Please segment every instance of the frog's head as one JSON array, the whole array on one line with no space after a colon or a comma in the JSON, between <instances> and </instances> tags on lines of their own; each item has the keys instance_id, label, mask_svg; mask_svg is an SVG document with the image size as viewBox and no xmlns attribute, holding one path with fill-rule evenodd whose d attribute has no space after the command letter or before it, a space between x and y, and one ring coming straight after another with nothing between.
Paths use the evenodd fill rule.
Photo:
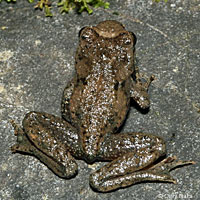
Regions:
<instances>
[{"instance_id":1,"label":"frog's head","mask_svg":"<svg viewBox=\"0 0 200 200\"><path fill-rule=\"evenodd\" d=\"M77 50L76 59L76 66L77 74L82 77L86 76L91 73L94 67L95 69L99 66L101 66L101 72L108 68L112 70L115 74L115 76L118 81L122 81L127 79L133 71L134 59L134 52L136 41L136 37L133 33L126 30L122 24L116 21L108 20L110 21L104 21L100 23L96 26L88 26L83 28L79 33L80 42L79 46Z\"/></svg>"},{"instance_id":2,"label":"frog's head","mask_svg":"<svg viewBox=\"0 0 200 200\"><path fill-rule=\"evenodd\" d=\"M115 47L116 45L120 45L128 47L128 46L133 47L135 46L137 40L135 34L129 31L127 31L121 23L113 20L108 20L106 21L101 22L96 26L87 26L83 28L79 31L80 45L84 45L85 48L85 45L83 44L90 44L94 46L95 45L95 41L99 39L99 44L101 40L105 45L106 41L109 46L112 42L112 46ZM98 44L96 47L99 50L98 48L100 48ZM110 42L110 43L108 42L109 40ZM89 47L89 45L86 46Z\"/></svg>"}]
</instances>

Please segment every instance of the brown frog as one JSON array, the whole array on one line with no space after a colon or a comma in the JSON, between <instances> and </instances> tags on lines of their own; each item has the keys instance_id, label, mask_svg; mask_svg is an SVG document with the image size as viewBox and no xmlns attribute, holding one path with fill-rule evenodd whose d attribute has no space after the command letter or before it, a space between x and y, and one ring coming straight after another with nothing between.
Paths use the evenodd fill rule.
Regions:
<instances>
[{"instance_id":1,"label":"brown frog","mask_svg":"<svg viewBox=\"0 0 200 200\"><path fill-rule=\"evenodd\" d=\"M109 161L105 166L92 173L89 179L91 187L98 191L105 192L128 186L143 181L148 181L177 182L170 176L169 171L178 166L195 163L192 161L179 161L174 157L168 157L158 162L157 160L166 154L165 142L159 137L148 134L140 133L118 133L117 131L123 122L129 109L130 99L133 98L142 109L149 108L148 88L154 76L144 81L142 77L134 66L134 51L136 38L134 34L126 30L122 24L116 21L104 21L95 26L83 28L80 32L80 43L76 53L75 65L76 73L73 79L65 88L62 100L62 119L58 117L45 113L35 112L31 112L26 115L23 121L23 129L12 122L17 136L17 143L12 148L12 152L18 152L27 153L36 157L53 171L58 176L64 178L71 178L77 174L78 168L75 159L84 159L87 163L92 163L96 161Z\"/></svg>"}]
</instances>

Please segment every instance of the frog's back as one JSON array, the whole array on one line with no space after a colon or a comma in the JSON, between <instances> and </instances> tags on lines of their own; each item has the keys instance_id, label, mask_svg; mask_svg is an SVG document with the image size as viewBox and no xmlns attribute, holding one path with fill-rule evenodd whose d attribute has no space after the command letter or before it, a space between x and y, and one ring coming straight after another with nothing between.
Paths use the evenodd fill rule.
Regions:
<instances>
[{"instance_id":1,"label":"frog's back","mask_svg":"<svg viewBox=\"0 0 200 200\"><path fill-rule=\"evenodd\" d=\"M98 150L98 146L101 140L104 135L116 132L119 127L122 123L126 116L126 114L129 108L129 101L130 97L125 87L120 85L116 80L112 70L107 68L106 70L102 71L102 66L96 66L95 71L86 77L85 81L78 81L76 89L75 87L70 102L70 108L71 116L73 121L79 129L79 132L84 151L95 155Z\"/></svg>"},{"instance_id":2,"label":"frog's back","mask_svg":"<svg viewBox=\"0 0 200 200\"><path fill-rule=\"evenodd\" d=\"M132 73L133 73L133 51L135 42L132 33L126 31L120 23L115 21L105 21L94 27L85 27L80 33L80 43L76 55L76 81L70 101L70 113L72 121L78 127L83 150L86 156L86 160L91 161L92 157L96 157L101 139L106 134L116 132L119 127L122 123L126 116L129 106L130 92L128 84Z\"/></svg>"}]
</instances>

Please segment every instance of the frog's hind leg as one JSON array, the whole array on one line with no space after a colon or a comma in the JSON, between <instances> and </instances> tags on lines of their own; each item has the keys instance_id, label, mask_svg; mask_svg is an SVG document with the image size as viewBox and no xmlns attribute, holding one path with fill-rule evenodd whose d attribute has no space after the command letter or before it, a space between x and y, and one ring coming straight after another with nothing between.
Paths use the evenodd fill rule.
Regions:
<instances>
[{"instance_id":1,"label":"frog's hind leg","mask_svg":"<svg viewBox=\"0 0 200 200\"><path fill-rule=\"evenodd\" d=\"M116 158L95 172L90 175L90 185L96 190L102 192L106 192L129 186L139 182L150 181L154 181L169 182L176 183L176 181L171 177L169 171L181 165L194 164L194 161L178 161L173 157L169 157L158 163L154 164L157 159L161 156L165 156L165 145L162 139L160 138L145 134L139 133L132 133L128 134L120 134L111 136L111 140L107 139L102 146L104 157L108 159L110 154L110 158L114 157L113 152L118 151L119 158ZM126 149L128 151L125 153Z\"/></svg>"},{"instance_id":2,"label":"frog's hind leg","mask_svg":"<svg viewBox=\"0 0 200 200\"><path fill-rule=\"evenodd\" d=\"M60 141L66 140L62 137L67 137L70 132L75 132L74 128L71 125L59 118L45 113L29 112L25 117L23 121L23 128L17 126L13 120L11 122L15 130L15 134L17 137L17 143L10 148L13 153L22 153L32 155L37 158L46 165L57 175L63 178L69 178L75 176L77 173L77 165L74 159L67 150L65 143ZM56 135L53 135L55 131ZM61 134L67 134L64 136Z\"/></svg>"}]
</instances>

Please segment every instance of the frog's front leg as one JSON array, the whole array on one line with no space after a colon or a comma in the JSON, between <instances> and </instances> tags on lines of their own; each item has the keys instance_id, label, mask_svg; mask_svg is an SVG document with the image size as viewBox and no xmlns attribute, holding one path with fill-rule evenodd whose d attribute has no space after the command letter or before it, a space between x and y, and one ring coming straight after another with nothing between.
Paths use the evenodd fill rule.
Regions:
<instances>
[{"instance_id":1,"label":"frog's front leg","mask_svg":"<svg viewBox=\"0 0 200 200\"><path fill-rule=\"evenodd\" d=\"M67 121L71 123L72 123L70 111L70 100L74 89L76 78L76 77L72 79L67 85L64 90L61 104L61 109L62 117Z\"/></svg>"},{"instance_id":2,"label":"frog's front leg","mask_svg":"<svg viewBox=\"0 0 200 200\"><path fill-rule=\"evenodd\" d=\"M60 118L46 113L31 112L25 115L23 122L23 128L19 127L13 121L12 124L15 129L15 134L17 137L17 144L11 147L12 152L16 153L16 152L28 154L32 155L38 158L42 162L46 165L57 175L63 178L69 178L76 175L77 171L77 165L75 161L70 152L77 151L74 153L79 153L80 149L79 148L78 135L76 129L68 123Z\"/></svg>"},{"instance_id":3,"label":"frog's front leg","mask_svg":"<svg viewBox=\"0 0 200 200\"><path fill-rule=\"evenodd\" d=\"M132 83L130 91L131 96L137 103L142 109L145 109L149 107L150 106L150 102L148 93L148 89L151 83L155 78L154 75L153 75L147 79L144 78L144 75L143 75L139 73L139 69L136 67L134 75L135 75L134 80L134 82L132 78Z\"/></svg>"},{"instance_id":4,"label":"frog's front leg","mask_svg":"<svg viewBox=\"0 0 200 200\"><path fill-rule=\"evenodd\" d=\"M113 135L106 138L102 144L99 155L99 159L108 160L113 160L106 165L90 175L90 184L96 191L106 192L129 186L136 183L146 181L155 181L168 182L177 183L170 175L169 171L178 166L190 164L194 164L194 161L177 161L175 157L169 157L155 164L159 157L165 156L165 145L162 139L158 137L151 135L140 133L133 133L123 134Z\"/></svg>"}]
</instances>

